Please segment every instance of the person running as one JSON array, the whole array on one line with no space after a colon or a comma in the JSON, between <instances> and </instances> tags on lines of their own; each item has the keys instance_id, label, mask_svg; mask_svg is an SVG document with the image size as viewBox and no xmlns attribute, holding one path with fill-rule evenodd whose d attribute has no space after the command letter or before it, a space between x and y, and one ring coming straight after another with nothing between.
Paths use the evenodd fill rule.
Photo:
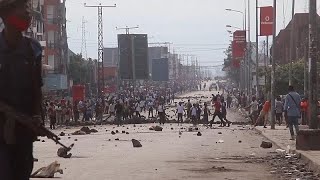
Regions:
<instances>
[{"instance_id":1,"label":"person running","mask_svg":"<svg viewBox=\"0 0 320 180\"><path fill-rule=\"evenodd\" d=\"M221 105L220 98L216 98L213 104L213 106L215 110L211 121L210 122L210 127L212 127L212 125L214 122L216 116L218 116L219 120L220 118L221 124L220 126L222 126L223 123L224 127L226 123L224 122L221 111Z\"/></svg>"},{"instance_id":2,"label":"person running","mask_svg":"<svg viewBox=\"0 0 320 180\"><path fill-rule=\"evenodd\" d=\"M245 107L245 109L246 109L250 108L250 112L249 116L250 120L251 118L252 124L255 124L255 122L257 118L259 115L259 104L256 98L257 97L252 97L252 101L249 106Z\"/></svg>"}]
</instances>

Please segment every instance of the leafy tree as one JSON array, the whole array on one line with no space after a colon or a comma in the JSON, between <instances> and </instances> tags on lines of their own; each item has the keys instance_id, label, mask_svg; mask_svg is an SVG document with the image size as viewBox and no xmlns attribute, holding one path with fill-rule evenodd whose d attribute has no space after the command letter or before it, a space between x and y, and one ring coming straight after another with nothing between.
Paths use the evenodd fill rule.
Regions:
<instances>
[{"instance_id":1,"label":"leafy tree","mask_svg":"<svg viewBox=\"0 0 320 180\"><path fill-rule=\"evenodd\" d=\"M276 67L275 76L275 94L278 95L282 95L287 94L289 79L289 64L287 64ZM292 84L295 88L295 90L301 94L303 94L304 86L304 63L302 60L295 62L292 65ZM266 90L266 91L270 91L271 83L271 68L268 68L267 71L263 70L259 75L262 76L266 74L267 79Z\"/></svg>"},{"instance_id":2,"label":"leafy tree","mask_svg":"<svg viewBox=\"0 0 320 180\"><path fill-rule=\"evenodd\" d=\"M234 67L232 63L232 49L231 44L226 50L224 53L225 53L226 57L224 60L224 69L227 69L226 73L228 78L232 80L234 83L238 84L240 81L240 73L239 68Z\"/></svg>"},{"instance_id":3,"label":"leafy tree","mask_svg":"<svg viewBox=\"0 0 320 180\"><path fill-rule=\"evenodd\" d=\"M90 82L90 70L88 65L90 61L88 61L83 58L81 54L77 54L71 57L70 56L69 73L70 76L73 80L75 85L76 84L85 84Z\"/></svg>"}]
</instances>

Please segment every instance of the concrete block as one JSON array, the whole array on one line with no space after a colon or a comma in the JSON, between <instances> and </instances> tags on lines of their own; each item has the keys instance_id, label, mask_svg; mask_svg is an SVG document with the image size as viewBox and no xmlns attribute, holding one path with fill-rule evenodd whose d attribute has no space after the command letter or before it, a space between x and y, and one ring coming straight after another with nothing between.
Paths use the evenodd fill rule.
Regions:
<instances>
[{"instance_id":1,"label":"concrete block","mask_svg":"<svg viewBox=\"0 0 320 180\"><path fill-rule=\"evenodd\" d=\"M315 130L311 129L302 129L304 130L300 130L297 134L296 143L296 149L299 150L320 150L320 130L318 129Z\"/></svg>"}]
</instances>

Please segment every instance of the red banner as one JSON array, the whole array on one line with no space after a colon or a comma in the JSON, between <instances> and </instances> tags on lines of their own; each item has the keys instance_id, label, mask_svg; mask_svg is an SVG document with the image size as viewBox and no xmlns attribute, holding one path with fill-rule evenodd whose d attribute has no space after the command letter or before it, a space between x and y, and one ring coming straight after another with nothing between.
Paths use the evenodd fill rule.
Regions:
<instances>
[{"instance_id":1,"label":"red banner","mask_svg":"<svg viewBox=\"0 0 320 180\"><path fill-rule=\"evenodd\" d=\"M233 32L232 50L232 55L233 61L232 63L233 67L238 68L240 67L240 63L242 59L243 59L245 55L246 43L246 31L238 31L240 30Z\"/></svg>"},{"instance_id":2,"label":"red banner","mask_svg":"<svg viewBox=\"0 0 320 180\"><path fill-rule=\"evenodd\" d=\"M260 10L260 36L268 36L273 35L273 24L274 20L273 15L273 8L272 6L268 6L266 7L261 7Z\"/></svg>"}]
</instances>

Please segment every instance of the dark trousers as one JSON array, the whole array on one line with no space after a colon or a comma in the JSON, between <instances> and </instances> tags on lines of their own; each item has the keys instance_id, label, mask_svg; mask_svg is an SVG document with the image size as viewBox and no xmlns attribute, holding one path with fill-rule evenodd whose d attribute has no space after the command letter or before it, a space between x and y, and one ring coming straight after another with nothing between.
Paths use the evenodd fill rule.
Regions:
<instances>
[{"instance_id":1,"label":"dark trousers","mask_svg":"<svg viewBox=\"0 0 320 180\"><path fill-rule=\"evenodd\" d=\"M159 114L159 118L160 124L163 124L164 126L165 120L165 114L166 113L162 112L157 113Z\"/></svg>"},{"instance_id":2,"label":"dark trousers","mask_svg":"<svg viewBox=\"0 0 320 180\"><path fill-rule=\"evenodd\" d=\"M154 117L153 112L153 108L152 107L150 108L149 109L148 117L150 117L150 115L153 115L151 117Z\"/></svg>"},{"instance_id":3,"label":"dark trousers","mask_svg":"<svg viewBox=\"0 0 320 180\"><path fill-rule=\"evenodd\" d=\"M7 145L3 143L0 142L0 179L3 180L29 180L29 178L32 172L34 159L33 158L33 143L29 143L13 145Z\"/></svg>"},{"instance_id":4,"label":"dark trousers","mask_svg":"<svg viewBox=\"0 0 320 180\"><path fill-rule=\"evenodd\" d=\"M214 112L212 120L210 121L210 125L211 127L214 122L216 116L218 116L219 120L220 118L221 124L225 124L224 120L223 122L223 117L221 112L219 111L215 111L217 112Z\"/></svg>"},{"instance_id":5,"label":"dark trousers","mask_svg":"<svg viewBox=\"0 0 320 180\"><path fill-rule=\"evenodd\" d=\"M183 123L183 113L178 113L178 124L181 123Z\"/></svg>"}]
</instances>

